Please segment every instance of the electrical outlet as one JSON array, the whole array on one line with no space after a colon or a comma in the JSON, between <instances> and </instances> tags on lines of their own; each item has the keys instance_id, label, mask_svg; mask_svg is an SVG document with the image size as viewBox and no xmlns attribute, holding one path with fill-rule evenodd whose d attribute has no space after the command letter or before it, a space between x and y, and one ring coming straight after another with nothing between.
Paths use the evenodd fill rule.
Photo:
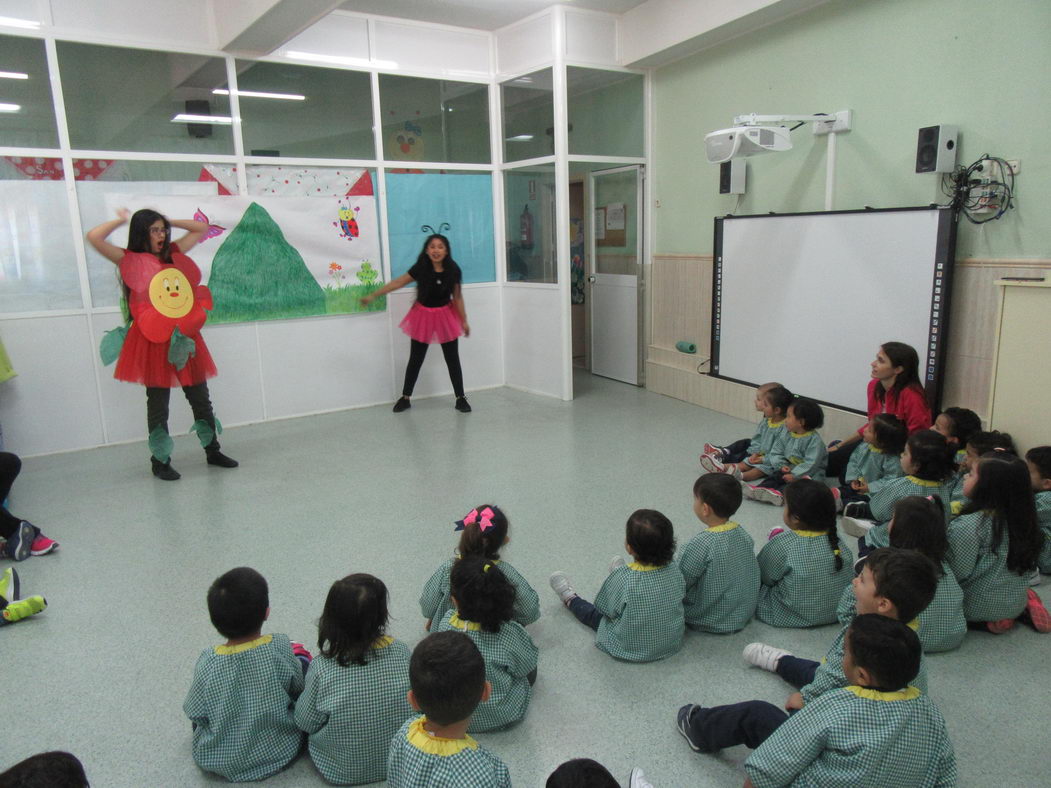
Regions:
<instances>
[{"instance_id":1,"label":"electrical outlet","mask_svg":"<svg viewBox=\"0 0 1051 788\"><path fill-rule=\"evenodd\" d=\"M1009 159L1006 160L1009 167L1012 175L1018 175L1020 171L1020 159Z\"/></svg>"}]
</instances>

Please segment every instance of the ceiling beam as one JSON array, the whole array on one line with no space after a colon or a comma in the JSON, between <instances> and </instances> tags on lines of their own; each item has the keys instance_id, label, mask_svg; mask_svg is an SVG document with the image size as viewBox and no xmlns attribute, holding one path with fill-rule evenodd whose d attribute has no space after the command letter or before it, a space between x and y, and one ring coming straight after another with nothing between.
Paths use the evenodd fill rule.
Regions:
<instances>
[{"instance_id":1,"label":"ceiling beam","mask_svg":"<svg viewBox=\"0 0 1051 788\"><path fill-rule=\"evenodd\" d=\"M228 53L248 57L259 57L267 55L341 5L340 0L214 0L212 5L219 48Z\"/></svg>"}]
</instances>

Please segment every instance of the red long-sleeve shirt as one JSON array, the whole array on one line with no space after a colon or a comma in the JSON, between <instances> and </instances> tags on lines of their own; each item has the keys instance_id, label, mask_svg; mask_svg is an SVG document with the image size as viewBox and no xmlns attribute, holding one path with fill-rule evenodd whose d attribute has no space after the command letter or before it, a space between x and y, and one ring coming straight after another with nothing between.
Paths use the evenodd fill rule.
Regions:
<instances>
[{"instance_id":1,"label":"red long-sleeve shirt","mask_svg":"<svg viewBox=\"0 0 1051 788\"><path fill-rule=\"evenodd\" d=\"M909 435L919 430L930 429L932 422L932 415L923 390L919 385L910 386L898 391L893 388L886 391L882 403L876 396L877 386L882 385L879 380L873 379L868 386L867 395L869 419L880 413L887 413L895 416L905 424ZM863 427L857 431L861 434Z\"/></svg>"}]
</instances>

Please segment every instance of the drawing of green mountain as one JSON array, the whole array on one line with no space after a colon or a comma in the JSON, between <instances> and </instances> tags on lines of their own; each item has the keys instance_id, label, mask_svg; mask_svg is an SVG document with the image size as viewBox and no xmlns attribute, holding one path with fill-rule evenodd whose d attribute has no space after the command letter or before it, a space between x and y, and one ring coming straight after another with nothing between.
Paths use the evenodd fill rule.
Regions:
<instances>
[{"instance_id":1,"label":"drawing of green mountain","mask_svg":"<svg viewBox=\"0 0 1051 788\"><path fill-rule=\"evenodd\" d=\"M287 242L280 228L263 207L253 201L215 254L207 284L212 294L215 306L209 317L209 323L235 322L278 319L324 314L326 310L325 294L322 288L307 268L300 253Z\"/></svg>"}]
</instances>

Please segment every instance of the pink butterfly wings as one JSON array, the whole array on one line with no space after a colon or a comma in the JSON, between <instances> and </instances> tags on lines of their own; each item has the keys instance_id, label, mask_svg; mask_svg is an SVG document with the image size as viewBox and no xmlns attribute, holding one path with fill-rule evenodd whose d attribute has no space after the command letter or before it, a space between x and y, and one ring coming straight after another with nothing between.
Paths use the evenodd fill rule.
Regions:
<instances>
[{"instance_id":1,"label":"pink butterfly wings","mask_svg":"<svg viewBox=\"0 0 1051 788\"><path fill-rule=\"evenodd\" d=\"M202 243L207 240L218 236L225 232L226 228L221 226L210 223L208 217L198 208L194 215L194 220L201 222L208 223L209 227L201 241Z\"/></svg>"}]
</instances>

